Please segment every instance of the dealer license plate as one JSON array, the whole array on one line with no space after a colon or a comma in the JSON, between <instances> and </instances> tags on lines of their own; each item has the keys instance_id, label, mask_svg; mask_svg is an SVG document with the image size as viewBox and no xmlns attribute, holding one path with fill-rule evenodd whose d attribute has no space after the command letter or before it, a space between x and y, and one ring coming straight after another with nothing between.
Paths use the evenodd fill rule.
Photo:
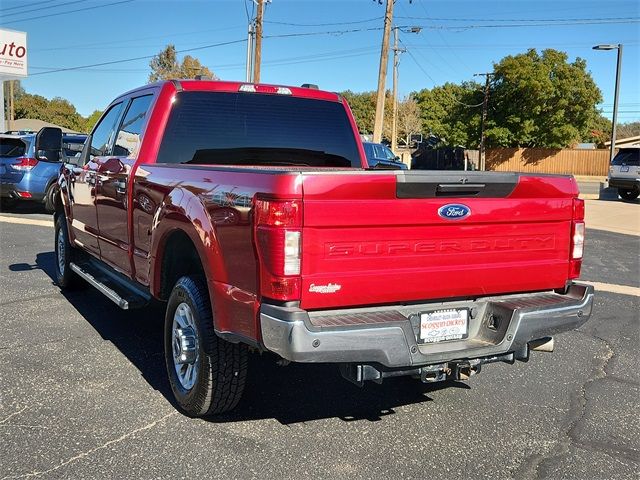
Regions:
<instances>
[{"instance_id":1,"label":"dealer license plate","mask_svg":"<svg viewBox=\"0 0 640 480\"><path fill-rule=\"evenodd\" d=\"M467 338L468 334L468 323L469 309L451 309L449 310L443 310L421 313L420 332L420 339L426 343L435 343L443 341L457 340Z\"/></svg>"},{"instance_id":2,"label":"dealer license plate","mask_svg":"<svg viewBox=\"0 0 640 480\"><path fill-rule=\"evenodd\" d=\"M620 171L623 172L629 172L629 166L621 166Z\"/></svg>"}]
</instances>

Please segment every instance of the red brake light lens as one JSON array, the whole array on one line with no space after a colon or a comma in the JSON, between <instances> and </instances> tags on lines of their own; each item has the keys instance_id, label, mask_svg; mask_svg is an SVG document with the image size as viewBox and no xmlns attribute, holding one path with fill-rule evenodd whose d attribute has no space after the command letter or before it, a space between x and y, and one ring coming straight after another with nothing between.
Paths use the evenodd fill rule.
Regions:
<instances>
[{"instance_id":1,"label":"red brake light lens","mask_svg":"<svg viewBox=\"0 0 640 480\"><path fill-rule=\"evenodd\" d=\"M38 160L34 158L25 157L21 157L17 159L20 163L12 164L11 167L15 170L28 171L34 168L38 164Z\"/></svg>"},{"instance_id":2,"label":"red brake light lens","mask_svg":"<svg viewBox=\"0 0 640 480\"><path fill-rule=\"evenodd\" d=\"M302 223L302 214L301 205L298 200L256 200L255 209L256 225L261 226L290 227L300 227Z\"/></svg>"},{"instance_id":3,"label":"red brake light lens","mask_svg":"<svg viewBox=\"0 0 640 480\"><path fill-rule=\"evenodd\" d=\"M258 254L260 261L260 288L263 296L283 301L298 300L300 297L301 283L302 209L302 203L298 200L283 200L257 199L255 203L254 218L256 233L256 242Z\"/></svg>"},{"instance_id":4,"label":"red brake light lens","mask_svg":"<svg viewBox=\"0 0 640 480\"><path fill-rule=\"evenodd\" d=\"M573 214L573 219L576 220L584 220L585 212L585 204L584 200L576 198L573 201L573 205L574 209Z\"/></svg>"}]
</instances>

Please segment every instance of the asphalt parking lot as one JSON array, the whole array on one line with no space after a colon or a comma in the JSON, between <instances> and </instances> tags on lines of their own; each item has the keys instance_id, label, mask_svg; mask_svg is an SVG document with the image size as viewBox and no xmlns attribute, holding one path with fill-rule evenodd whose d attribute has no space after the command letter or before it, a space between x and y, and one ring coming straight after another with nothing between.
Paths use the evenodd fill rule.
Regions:
<instances>
[{"instance_id":1,"label":"asphalt parking lot","mask_svg":"<svg viewBox=\"0 0 640 480\"><path fill-rule=\"evenodd\" d=\"M0 353L0 479L19 478L305 478L559 478L638 478L640 467L640 377L638 348L640 343L640 236L589 229L582 278L600 284L593 317L581 329L557 336L555 353L534 353L528 363L489 365L468 382L425 385L411 379L392 379L360 389L341 379L336 367L296 365L278 367L266 358L252 358L249 386L238 409L231 414L206 420L188 419L173 407L162 355L160 309L124 312L92 288L64 296L54 284L53 228L47 226L50 217L35 209L0 214L0 318L2 326Z\"/></svg>"}]
</instances>

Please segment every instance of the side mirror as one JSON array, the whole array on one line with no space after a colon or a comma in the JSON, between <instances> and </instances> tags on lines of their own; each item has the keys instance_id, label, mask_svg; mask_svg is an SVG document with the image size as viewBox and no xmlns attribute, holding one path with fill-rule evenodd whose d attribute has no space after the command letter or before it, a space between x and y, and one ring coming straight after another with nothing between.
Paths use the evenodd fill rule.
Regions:
<instances>
[{"instance_id":1,"label":"side mirror","mask_svg":"<svg viewBox=\"0 0 640 480\"><path fill-rule=\"evenodd\" d=\"M55 127L45 127L40 130L36 136L35 150L37 159L48 160L56 161L60 159L62 148L62 129Z\"/></svg>"},{"instance_id":2,"label":"side mirror","mask_svg":"<svg viewBox=\"0 0 640 480\"><path fill-rule=\"evenodd\" d=\"M401 157L399 156L395 156L394 159L395 161L399 162L401 161Z\"/></svg>"}]
</instances>

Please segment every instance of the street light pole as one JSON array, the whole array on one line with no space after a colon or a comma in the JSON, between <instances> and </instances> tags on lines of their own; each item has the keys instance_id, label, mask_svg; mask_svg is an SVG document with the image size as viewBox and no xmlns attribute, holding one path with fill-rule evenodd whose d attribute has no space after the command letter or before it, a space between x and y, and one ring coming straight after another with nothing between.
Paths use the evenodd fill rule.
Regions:
<instances>
[{"instance_id":1,"label":"street light pole","mask_svg":"<svg viewBox=\"0 0 640 480\"><path fill-rule=\"evenodd\" d=\"M617 59L616 78L615 83L614 106L612 120L612 133L610 149L610 162L613 160L615 153L616 133L619 96L621 65L623 46L622 44L618 44L617 53Z\"/></svg>"},{"instance_id":2,"label":"street light pole","mask_svg":"<svg viewBox=\"0 0 640 480\"><path fill-rule=\"evenodd\" d=\"M619 95L620 77L622 60L623 44L601 44L593 47L594 50L610 50L617 49L617 62L615 84L614 103L612 121L612 128L610 144L610 164L613 159L615 154L616 133L618 108Z\"/></svg>"}]
</instances>

